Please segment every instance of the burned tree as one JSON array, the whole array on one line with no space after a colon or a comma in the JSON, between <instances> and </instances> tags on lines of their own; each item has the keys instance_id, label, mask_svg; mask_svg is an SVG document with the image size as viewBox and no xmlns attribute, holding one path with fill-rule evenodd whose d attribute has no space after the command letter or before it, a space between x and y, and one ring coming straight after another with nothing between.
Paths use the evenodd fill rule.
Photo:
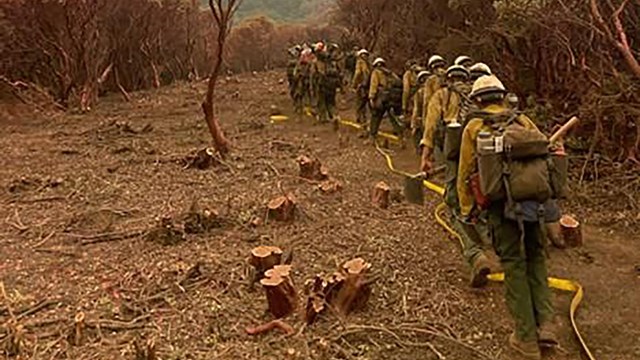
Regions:
<instances>
[{"instance_id":1,"label":"burned tree","mask_svg":"<svg viewBox=\"0 0 640 360\"><path fill-rule=\"evenodd\" d=\"M226 41L232 27L232 20L242 0L209 0L209 6L214 19L214 22L217 28L217 48L216 57L212 71L209 77L206 96L202 106L203 113L214 142L215 148L222 156L229 152L229 142L225 137L218 121L215 117L213 100L216 84L222 65Z\"/></svg>"}]
</instances>

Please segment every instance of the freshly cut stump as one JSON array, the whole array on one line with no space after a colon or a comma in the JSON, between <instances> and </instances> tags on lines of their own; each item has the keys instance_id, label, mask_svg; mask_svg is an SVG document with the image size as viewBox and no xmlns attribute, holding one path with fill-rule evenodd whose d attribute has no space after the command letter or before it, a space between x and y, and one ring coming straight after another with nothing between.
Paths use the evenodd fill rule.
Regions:
<instances>
[{"instance_id":1,"label":"freshly cut stump","mask_svg":"<svg viewBox=\"0 0 640 360\"><path fill-rule=\"evenodd\" d=\"M286 222L293 221L295 216L295 212L296 204L295 199L292 195L288 194L288 195L279 197L273 200L268 203L268 218L274 220Z\"/></svg>"},{"instance_id":2,"label":"freshly cut stump","mask_svg":"<svg viewBox=\"0 0 640 360\"><path fill-rule=\"evenodd\" d=\"M363 307L366 303L371 293L370 285L366 280L366 275L371 265L361 258L356 258L345 263L341 270L341 277L337 292L332 296L331 303L338 313L344 316L355 310Z\"/></svg>"},{"instance_id":3,"label":"freshly cut stump","mask_svg":"<svg viewBox=\"0 0 640 360\"><path fill-rule=\"evenodd\" d=\"M187 168L193 168L201 170L205 170L219 164L219 160L215 156L215 150L210 148L205 148L199 150L195 155L187 159Z\"/></svg>"},{"instance_id":4,"label":"freshly cut stump","mask_svg":"<svg viewBox=\"0 0 640 360\"><path fill-rule=\"evenodd\" d=\"M297 161L300 169L299 176L303 178L311 180L318 181L326 180L328 177L328 173L319 160L308 157L303 155L303 156L298 157Z\"/></svg>"},{"instance_id":5,"label":"freshly cut stump","mask_svg":"<svg viewBox=\"0 0 640 360\"><path fill-rule=\"evenodd\" d=\"M566 245L570 247L575 247L582 246L583 240L582 232L580 223L573 217L569 215L565 215L560 219L560 224L562 236Z\"/></svg>"},{"instance_id":6,"label":"freshly cut stump","mask_svg":"<svg viewBox=\"0 0 640 360\"><path fill-rule=\"evenodd\" d=\"M309 325L313 323L317 318L325 309L326 286L327 284L321 275L317 275L314 279L309 281L305 284L307 297L307 302L304 315L306 323Z\"/></svg>"},{"instance_id":7,"label":"freshly cut stump","mask_svg":"<svg viewBox=\"0 0 640 360\"><path fill-rule=\"evenodd\" d=\"M266 292L269 309L273 316L278 319L283 318L293 313L297 306L297 294L291 279L291 265L278 265L271 269L265 272L265 278L260 281Z\"/></svg>"},{"instance_id":8,"label":"freshly cut stump","mask_svg":"<svg viewBox=\"0 0 640 360\"><path fill-rule=\"evenodd\" d=\"M391 188L386 183L381 181L382 182L377 183L374 188L372 194L372 202L374 206L384 209L388 208L390 204L390 198Z\"/></svg>"},{"instance_id":9,"label":"freshly cut stump","mask_svg":"<svg viewBox=\"0 0 640 360\"><path fill-rule=\"evenodd\" d=\"M280 264L282 259L283 252L280 248L273 246L260 246L255 248L251 252L251 257L249 263L254 267L256 272L255 275L256 280L259 280L263 278L265 274L265 272L271 269L275 266Z\"/></svg>"}]
</instances>

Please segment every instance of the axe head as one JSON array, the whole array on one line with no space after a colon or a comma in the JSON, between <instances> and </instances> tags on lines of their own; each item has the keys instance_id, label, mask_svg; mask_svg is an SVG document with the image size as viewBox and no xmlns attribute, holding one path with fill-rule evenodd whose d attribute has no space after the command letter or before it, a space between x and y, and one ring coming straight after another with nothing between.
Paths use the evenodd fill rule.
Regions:
<instances>
[{"instance_id":1,"label":"axe head","mask_svg":"<svg viewBox=\"0 0 640 360\"><path fill-rule=\"evenodd\" d=\"M425 178L425 173L421 173L411 176L406 176L404 186L404 193L405 197L409 203L420 205L424 205L424 189L423 182Z\"/></svg>"}]
</instances>

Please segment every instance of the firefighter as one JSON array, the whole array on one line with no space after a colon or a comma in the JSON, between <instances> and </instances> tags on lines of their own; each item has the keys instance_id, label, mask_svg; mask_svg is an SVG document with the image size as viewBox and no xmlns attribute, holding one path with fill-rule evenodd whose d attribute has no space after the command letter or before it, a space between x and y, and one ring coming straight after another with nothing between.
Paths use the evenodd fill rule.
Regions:
<instances>
[{"instance_id":1,"label":"firefighter","mask_svg":"<svg viewBox=\"0 0 640 360\"><path fill-rule=\"evenodd\" d=\"M484 197L492 194L477 195L478 191L473 179L479 171L486 171L487 162L480 167L478 147L493 153L498 151L496 147L484 147L478 140L481 133L484 142L494 129L504 126L515 126L523 134L535 134L540 132L527 116L513 112L504 105L506 92L504 85L494 76L483 76L474 83L470 96L479 110L470 119L463 132L460 153L457 185L461 215L466 221L475 222L479 214L485 207L491 232L493 245L499 257L505 273L505 300L515 323L515 328L509 339L510 346L527 359L537 360L542 358L540 346L558 346L553 324L553 310L550 291L547 280L547 270L541 221L528 222L521 219L517 220L510 215L513 203L506 199L494 200L487 204ZM484 176L511 177L522 176L518 181L523 184L525 189L540 189L540 185L547 181L548 176L536 176L531 173L517 172L515 167L508 174L491 171L490 166ZM520 203L519 215L531 213L524 204ZM518 167L522 169L528 165L527 160L521 160ZM540 207L536 207L533 211L534 216L539 216ZM542 160L539 164L546 164L546 160Z\"/></svg>"},{"instance_id":2,"label":"firefighter","mask_svg":"<svg viewBox=\"0 0 640 360\"><path fill-rule=\"evenodd\" d=\"M478 226L459 221L460 212L456 185L458 168L459 141L453 142L461 133L465 125L465 119L471 108L471 102L468 96L471 90L468 83L469 71L464 67L457 64L448 68L446 72L447 85L437 91L429 103L424 128L422 163L422 170L428 174L433 168L432 159L436 147L442 153L445 159L446 170L445 181L445 202L449 208L452 222L460 235L463 243L463 255L471 270L470 283L471 287L481 287L487 284L487 276L491 270L491 265L484 251L482 236L484 229Z\"/></svg>"},{"instance_id":3,"label":"firefighter","mask_svg":"<svg viewBox=\"0 0 640 360\"><path fill-rule=\"evenodd\" d=\"M399 77L386 67L386 61L382 58L374 59L368 96L372 114L369 134L372 140L376 139L381 122L385 115L388 115L395 134L401 137L404 130L397 118L396 112L401 109L401 102L402 82ZM397 98L396 93L400 93L400 99Z\"/></svg>"},{"instance_id":4,"label":"firefighter","mask_svg":"<svg viewBox=\"0 0 640 360\"><path fill-rule=\"evenodd\" d=\"M357 59L356 66L352 82L352 86L356 93L357 122L361 124L366 124L367 122L368 95L371 71L371 65L369 61L369 52L365 49L360 49L357 53Z\"/></svg>"}]
</instances>

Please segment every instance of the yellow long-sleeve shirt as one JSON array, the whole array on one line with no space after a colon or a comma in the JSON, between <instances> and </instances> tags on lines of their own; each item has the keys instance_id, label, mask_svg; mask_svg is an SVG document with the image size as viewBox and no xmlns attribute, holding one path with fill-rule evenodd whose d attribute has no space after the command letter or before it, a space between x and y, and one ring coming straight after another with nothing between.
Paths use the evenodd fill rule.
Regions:
<instances>
[{"instance_id":1,"label":"yellow long-sleeve shirt","mask_svg":"<svg viewBox=\"0 0 640 360\"><path fill-rule=\"evenodd\" d=\"M374 101L381 90L387 89L389 80L384 70L380 68L377 68L372 71L369 92L369 100Z\"/></svg>"},{"instance_id":2,"label":"yellow long-sleeve shirt","mask_svg":"<svg viewBox=\"0 0 640 360\"><path fill-rule=\"evenodd\" d=\"M474 118L468 122L463 132L461 146L457 182L457 189L461 214L467 217L471 212L475 203L471 189L469 186L469 180L472 175L477 172L476 141L478 134L482 131L491 131L490 127L485 125L482 118ZM490 114L502 114L510 110L502 105L491 105L481 110ZM516 120L523 126L528 129L537 129L536 125L525 115L520 115Z\"/></svg>"},{"instance_id":3,"label":"yellow long-sleeve shirt","mask_svg":"<svg viewBox=\"0 0 640 360\"><path fill-rule=\"evenodd\" d=\"M438 90L430 100L427 107L426 116L424 123L424 129L423 138L421 141L421 145L431 150L435 147L434 142L434 137L438 122L442 118L445 124L445 126L451 122L458 119L458 115L460 111L460 105L461 99L459 93L468 91L463 84L453 84L459 91L453 91L446 87ZM445 139L438 139L442 141Z\"/></svg>"},{"instance_id":4,"label":"yellow long-sleeve shirt","mask_svg":"<svg viewBox=\"0 0 640 360\"><path fill-rule=\"evenodd\" d=\"M417 91L413 99L413 105L411 123L412 129L423 128L422 118L423 110L423 96L424 88L420 87Z\"/></svg>"},{"instance_id":5,"label":"yellow long-sleeve shirt","mask_svg":"<svg viewBox=\"0 0 640 360\"><path fill-rule=\"evenodd\" d=\"M402 109L405 114L407 112L411 103L411 91L412 87L416 84L417 80L417 76L414 71L408 70L404 73L403 78Z\"/></svg>"},{"instance_id":6,"label":"yellow long-sleeve shirt","mask_svg":"<svg viewBox=\"0 0 640 360\"><path fill-rule=\"evenodd\" d=\"M352 85L354 89L358 89L359 87L367 84L369 80L371 73L371 66L368 61L362 58L358 58L356 63L356 67L352 81Z\"/></svg>"},{"instance_id":7,"label":"yellow long-sleeve shirt","mask_svg":"<svg viewBox=\"0 0 640 360\"><path fill-rule=\"evenodd\" d=\"M429 103L431 99L437 91L441 89L442 85L440 75L434 74L429 77L425 83L424 87L423 98L423 113L422 115L424 120L426 121L427 112Z\"/></svg>"}]
</instances>

